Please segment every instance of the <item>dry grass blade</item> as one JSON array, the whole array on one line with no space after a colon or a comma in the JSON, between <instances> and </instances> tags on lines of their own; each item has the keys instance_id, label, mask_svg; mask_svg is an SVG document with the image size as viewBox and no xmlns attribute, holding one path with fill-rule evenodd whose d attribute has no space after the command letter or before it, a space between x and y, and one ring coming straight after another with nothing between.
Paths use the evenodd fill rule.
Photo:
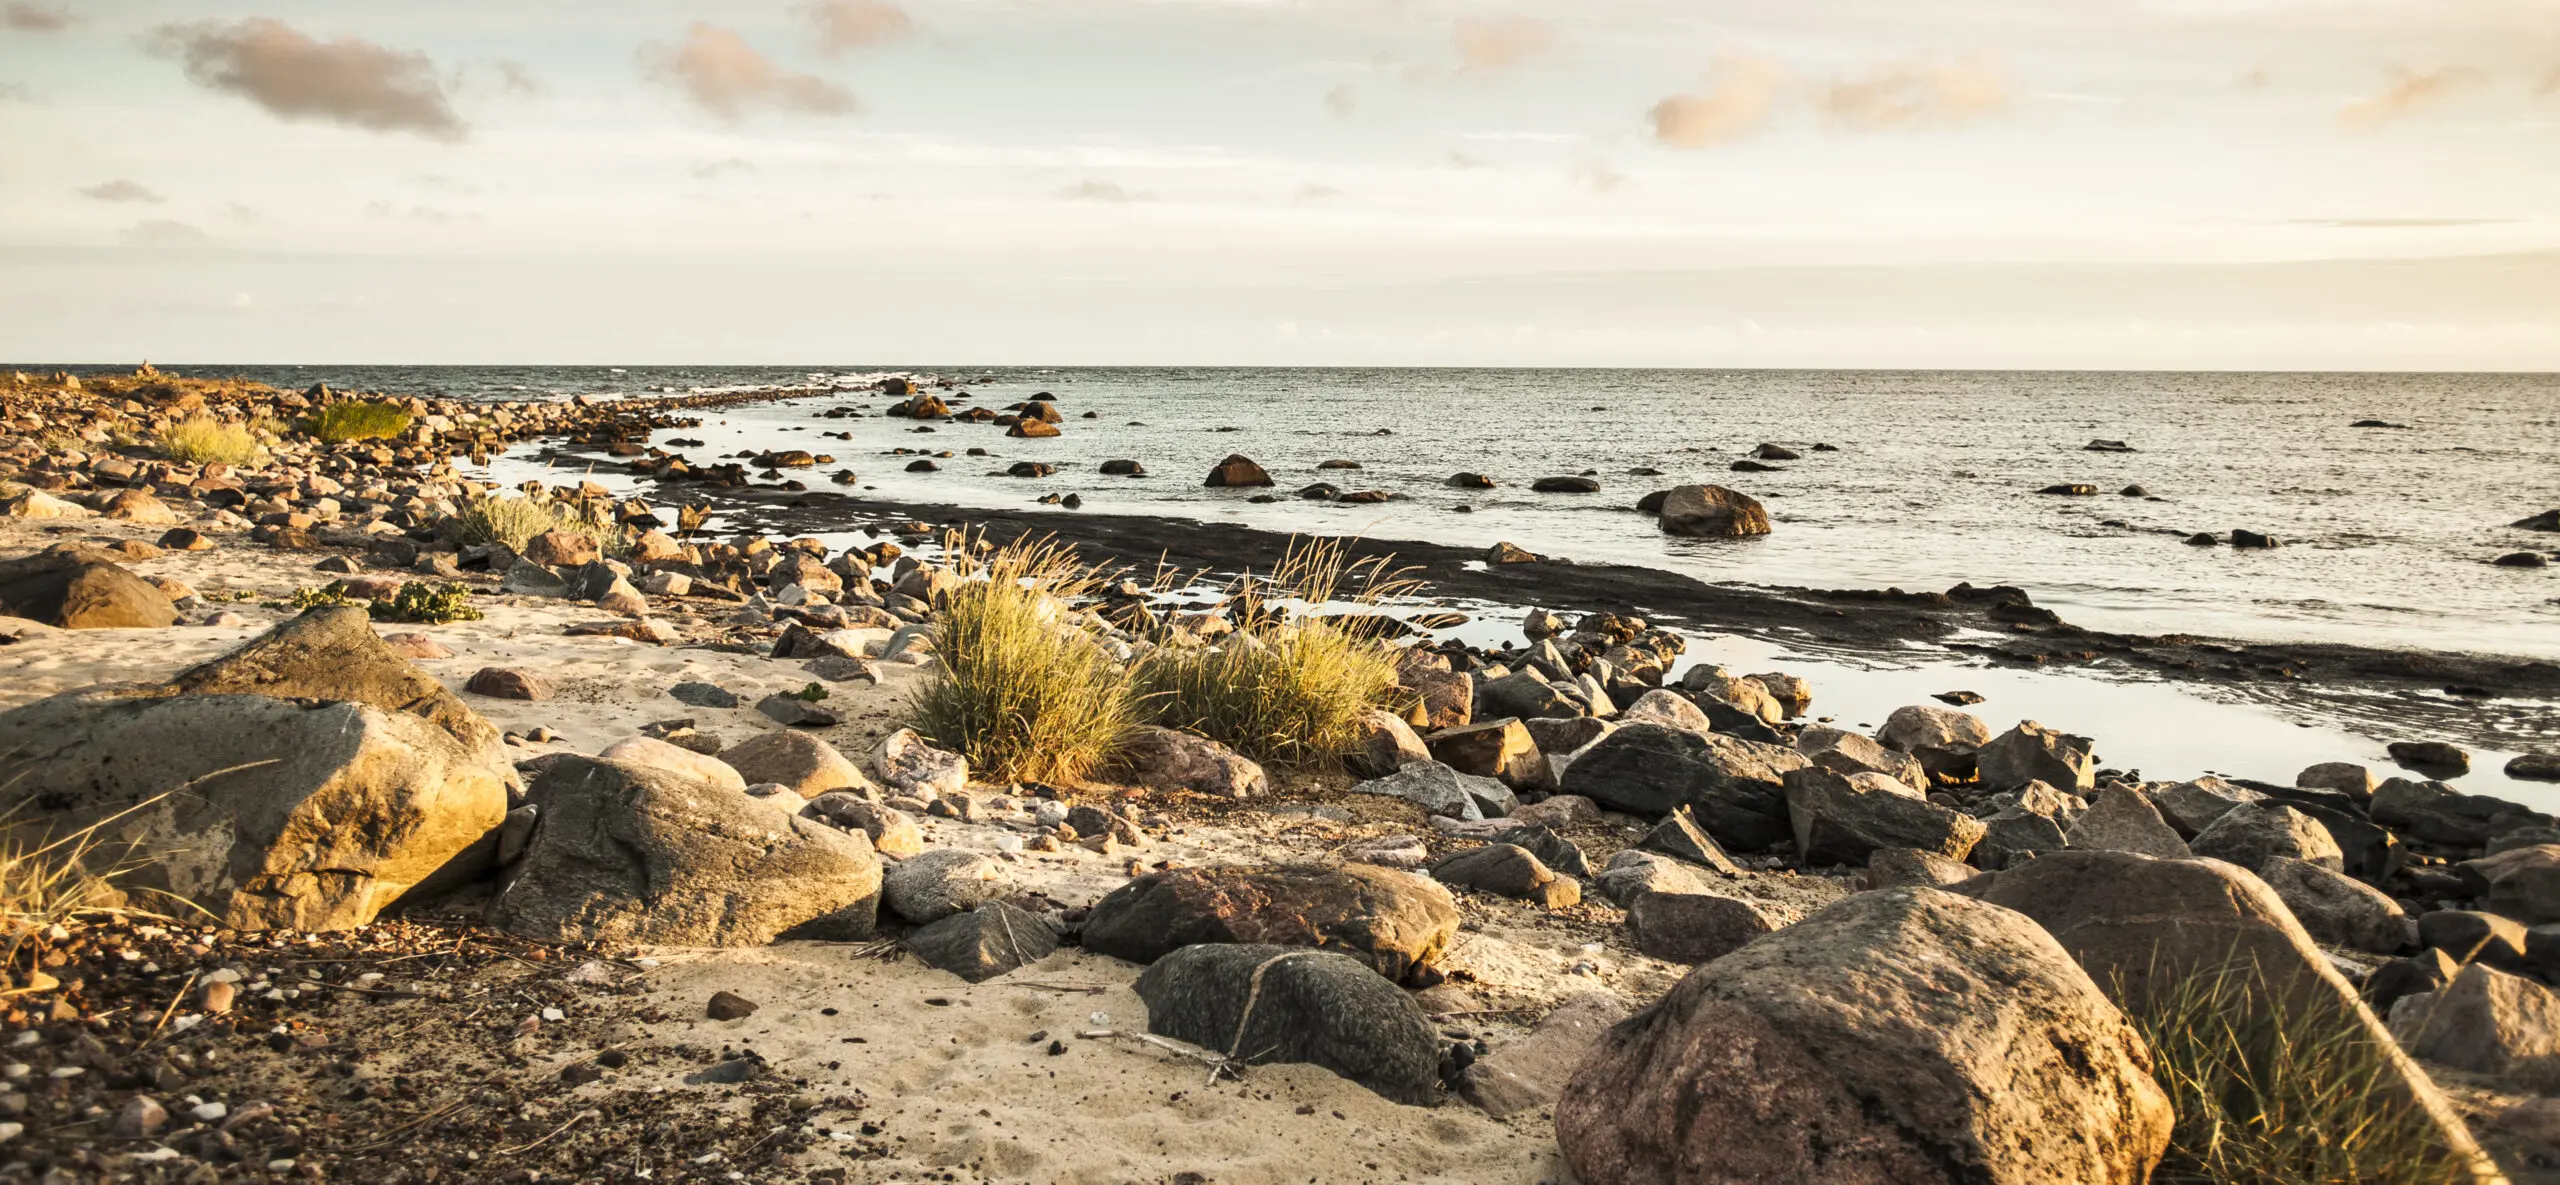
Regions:
<instances>
[{"instance_id":1,"label":"dry grass blade","mask_svg":"<svg viewBox=\"0 0 2560 1185\"><path fill-rule=\"evenodd\" d=\"M1091 618L1070 608L1115 575L1079 561L1070 547L1046 537L1019 541L987 554L978 577L959 584L937 610L937 673L915 698L910 720L920 733L967 756L973 768L994 779L1073 781L1109 757L1136 719L1126 679ZM979 548L973 537L955 535L946 541L948 555L968 555Z\"/></svg>"}]
</instances>

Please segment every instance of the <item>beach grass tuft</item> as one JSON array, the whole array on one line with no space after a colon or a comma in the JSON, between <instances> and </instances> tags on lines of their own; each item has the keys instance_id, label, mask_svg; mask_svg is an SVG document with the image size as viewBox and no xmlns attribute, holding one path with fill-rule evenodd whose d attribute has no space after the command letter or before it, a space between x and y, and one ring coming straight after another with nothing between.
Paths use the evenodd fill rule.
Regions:
<instances>
[{"instance_id":1,"label":"beach grass tuft","mask_svg":"<svg viewBox=\"0 0 2560 1185\"><path fill-rule=\"evenodd\" d=\"M303 430L325 442L332 444L395 437L407 430L412 420L411 412L394 404L357 401L341 401L321 405L301 422Z\"/></svg>"},{"instance_id":2,"label":"beach grass tuft","mask_svg":"<svg viewBox=\"0 0 2560 1185\"><path fill-rule=\"evenodd\" d=\"M1110 575L1080 561L1069 547L1049 539L1017 541L990 554L979 577L959 583L936 613L938 668L914 699L909 720L920 734L967 757L976 775L993 780L1075 781L1109 758L1137 719L1128 679L1090 620L1069 607L1097 589ZM951 554L969 554L968 540L953 538Z\"/></svg>"},{"instance_id":3,"label":"beach grass tuft","mask_svg":"<svg viewBox=\"0 0 2560 1185\"><path fill-rule=\"evenodd\" d=\"M225 423L207 416L197 416L162 429L159 450L166 459L197 465L218 463L234 466L249 466L260 460L266 452L250 426Z\"/></svg>"},{"instance_id":4,"label":"beach grass tuft","mask_svg":"<svg viewBox=\"0 0 2560 1185\"><path fill-rule=\"evenodd\" d=\"M2281 1185L2337 1182L2361 1185L2430 1185L2468 1178L2428 1117L2387 1089L2385 1068L2396 1055L2347 1001L2324 993L2302 992L2288 1000L2270 992L2255 966L2236 960L2175 979L2155 978L2130 1016L2152 1051L2155 1078L2169 1096L2177 1117L2171 1144L2153 1182L2203 1185Z\"/></svg>"},{"instance_id":5,"label":"beach grass tuft","mask_svg":"<svg viewBox=\"0 0 2560 1185\"><path fill-rule=\"evenodd\" d=\"M1214 646L1161 646L1140 661L1133 672L1139 703L1152 723L1199 733L1260 761L1315 767L1332 766L1357 743L1360 716L1392 698L1398 682L1394 650L1377 638L1313 614L1345 603L1363 609L1413 587L1382 558L1353 563L1339 542L1292 539L1274 569L1259 578L1248 571L1228 592L1235 631Z\"/></svg>"},{"instance_id":6,"label":"beach grass tuft","mask_svg":"<svg viewBox=\"0 0 2560 1185\"><path fill-rule=\"evenodd\" d=\"M502 544L514 552L522 552L533 537L555 530L593 534L609 552L624 546L620 533L606 511L576 503L490 495L470 499L456 518L459 542L466 545Z\"/></svg>"}]
</instances>

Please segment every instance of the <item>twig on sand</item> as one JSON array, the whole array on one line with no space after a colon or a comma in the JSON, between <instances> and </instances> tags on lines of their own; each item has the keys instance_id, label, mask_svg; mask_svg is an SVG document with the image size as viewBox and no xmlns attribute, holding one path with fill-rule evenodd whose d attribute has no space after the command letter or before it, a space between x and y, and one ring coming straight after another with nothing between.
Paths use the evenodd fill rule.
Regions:
<instances>
[{"instance_id":1,"label":"twig on sand","mask_svg":"<svg viewBox=\"0 0 2560 1185\"><path fill-rule=\"evenodd\" d=\"M1112 1029L1082 1030L1075 1035L1080 1039L1098 1040L1103 1039L1132 1040L1151 1045L1182 1057L1201 1062L1210 1068L1209 1080L1213 1083L1221 1076L1243 1079L1245 1063L1223 1054L1146 1033L1125 1033Z\"/></svg>"},{"instance_id":2,"label":"twig on sand","mask_svg":"<svg viewBox=\"0 0 2560 1185\"><path fill-rule=\"evenodd\" d=\"M1055 984L1040 982L1011 982L1004 986L1040 990L1098 995L1111 990L1105 986Z\"/></svg>"},{"instance_id":3,"label":"twig on sand","mask_svg":"<svg viewBox=\"0 0 2560 1185\"><path fill-rule=\"evenodd\" d=\"M201 969L190 972L186 980L174 995L154 1026L152 1032L145 1040L145 1044L152 1040L156 1040L196 982L201 974Z\"/></svg>"},{"instance_id":4,"label":"twig on sand","mask_svg":"<svg viewBox=\"0 0 2560 1185\"><path fill-rule=\"evenodd\" d=\"M592 1107L581 1111L548 1133L529 1143L515 1147L498 1150L498 1155L513 1155L529 1151L551 1141L579 1123L599 1116L600 1112Z\"/></svg>"}]
</instances>

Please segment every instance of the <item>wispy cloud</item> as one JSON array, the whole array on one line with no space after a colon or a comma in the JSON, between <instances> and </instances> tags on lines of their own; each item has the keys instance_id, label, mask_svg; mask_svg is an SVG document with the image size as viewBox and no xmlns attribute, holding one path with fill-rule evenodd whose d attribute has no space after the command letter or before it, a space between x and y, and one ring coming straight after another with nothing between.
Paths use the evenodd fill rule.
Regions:
<instances>
[{"instance_id":1,"label":"wispy cloud","mask_svg":"<svg viewBox=\"0 0 2560 1185\"><path fill-rule=\"evenodd\" d=\"M1343 190L1330 185L1310 182L1300 187L1296 195L1297 200L1304 202L1316 202L1342 196Z\"/></svg>"},{"instance_id":2,"label":"wispy cloud","mask_svg":"<svg viewBox=\"0 0 2560 1185\"><path fill-rule=\"evenodd\" d=\"M1833 82L1818 95L1817 106L1834 126L1858 132L1961 124L1999 111L2011 101L2006 73L1996 65L1979 57L1951 60L1910 60L1887 63L1860 77Z\"/></svg>"},{"instance_id":3,"label":"wispy cloud","mask_svg":"<svg viewBox=\"0 0 2560 1185\"><path fill-rule=\"evenodd\" d=\"M162 248L207 246L213 242L213 237L194 225L171 220L152 219L137 222L119 234L119 241L128 246Z\"/></svg>"},{"instance_id":4,"label":"wispy cloud","mask_svg":"<svg viewBox=\"0 0 2560 1185\"><path fill-rule=\"evenodd\" d=\"M69 27L73 20L69 10L59 5L17 2L0 9L0 24L14 31L37 33L59 32Z\"/></svg>"},{"instance_id":5,"label":"wispy cloud","mask_svg":"<svg viewBox=\"0 0 2560 1185\"><path fill-rule=\"evenodd\" d=\"M756 167L752 161L738 157L729 157L699 164L689 170L691 176L699 180L713 180L732 173L747 173L755 171Z\"/></svg>"},{"instance_id":6,"label":"wispy cloud","mask_svg":"<svg viewBox=\"0 0 2560 1185\"><path fill-rule=\"evenodd\" d=\"M1340 84L1329 89L1323 96L1322 103L1327 112L1336 117L1347 118L1356 112L1358 105L1358 92L1351 84Z\"/></svg>"},{"instance_id":7,"label":"wispy cloud","mask_svg":"<svg viewBox=\"0 0 2560 1185\"><path fill-rule=\"evenodd\" d=\"M0 102L9 102L32 101L33 93L21 83L0 83Z\"/></svg>"},{"instance_id":8,"label":"wispy cloud","mask_svg":"<svg viewBox=\"0 0 2560 1185\"><path fill-rule=\"evenodd\" d=\"M159 194L140 184L127 179L116 179L81 188L78 193L92 200L107 202L156 204L163 200Z\"/></svg>"},{"instance_id":9,"label":"wispy cloud","mask_svg":"<svg viewBox=\"0 0 2560 1185\"><path fill-rule=\"evenodd\" d=\"M1458 59L1459 75L1487 75L1515 69L1553 50L1559 41L1554 27L1542 20L1526 17L1462 18L1453 24L1451 40Z\"/></svg>"},{"instance_id":10,"label":"wispy cloud","mask_svg":"<svg viewBox=\"0 0 2560 1185\"><path fill-rule=\"evenodd\" d=\"M180 60L190 80L208 89L240 95L282 119L332 122L379 132L408 132L452 142L465 137L468 127L452 107L434 64L422 53L397 51L351 36L324 43L270 17L237 21L163 25L147 41L155 53Z\"/></svg>"},{"instance_id":11,"label":"wispy cloud","mask_svg":"<svg viewBox=\"0 0 2560 1185\"><path fill-rule=\"evenodd\" d=\"M916 31L914 21L901 7L886 0L818 0L803 7L800 12L817 28L820 50L831 56L895 41L912 35Z\"/></svg>"},{"instance_id":12,"label":"wispy cloud","mask_svg":"<svg viewBox=\"0 0 2560 1185\"><path fill-rule=\"evenodd\" d=\"M1766 129L1778 102L1790 84L1787 69L1772 60L1738 55L1721 55L1701 91L1675 94L1657 102L1648 114L1656 140L1668 146L1687 149L1701 149L1739 141Z\"/></svg>"},{"instance_id":13,"label":"wispy cloud","mask_svg":"<svg viewBox=\"0 0 2560 1185\"><path fill-rule=\"evenodd\" d=\"M2485 82L2486 74L2468 67L2450 66L2426 70L2399 69L2390 85L2378 94L2350 103L2339 111L2339 123L2352 130L2370 131L2441 102L2447 98Z\"/></svg>"},{"instance_id":14,"label":"wispy cloud","mask_svg":"<svg viewBox=\"0 0 2560 1185\"><path fill-rule=\"evenodd\" d=\"M1112 203L1124 203L1139 199L1143 195L1133 194L1116 183L1099 179L1088 179L1060 189L1059 196L1067 200Z\"/></svg>"},{"instance_id":15,"label":"wispy cloud","mask_svg":"<svg viewBox=\"0 0 2560 1185\"><path fill-rule=\"evenodd\" d=\"M485 217L476 213L422 205L403 206L389 201L372 201L363 210L368 217L430 225L448 225L483 222Z\"/></svg>"},{"instance_id":16,"label":"wispy cloud","mask_svg":"<svg viewBox=\"0 0 2560 1185\"><path fill-rule=\"evenodd\" d=\"M862 107L849 89L818 76L786 70L746 43L737 33L704 23L696 23L681 46L646 45L642 50L643 63L651 78L679 89L696 105L716 117L734 124L759 108L799 114L827 116L853 115Z\"/></svg>"},{"instance_id":17,"label":"wispy cloud","mask_svg":"<svg viewBox=\"0 0 2560 1185\"><path fill-rule=\"evenodd\" d=\"M497 75L500 88L509 95L528 98L539 97L547 93L549 88L522 63L511 59L499 59L493 67Z\"/></svg>"},{"instance_id":18,"label":"wispy cloud","mask_svg":"<svg viewBox=\"0 0 2560 1185\"><path fill-rule=\"evenodd\" d=\"M2547 75L2537 87L2537 94L2541 96L2551 96L2560 95L2560 68L2554 68L2551 73Z\"/></svg>"},{"instance_id":19,"label":"wispy cloud","mask_svg":"<svg viewBox=\"0 0 2560 1185\"><path fill-rule=\"evenodd\" d=\"M2510 224L2517 220L2500 218L2442 217L2365 217L2361 218L2312 218L2288 220L2288 224L2337 228L2369 229L2441 228Z\"/></svg>"},{"instance_id":20,"label":"wispy cloud","mask_svg":"<svg viewBox=\"0 0 2560 1185\"><path fill-rule=\"evenodd\" d=\"M2271 82L2270 72L2263 66L2257 66L2242 72L2234 77L2233 84L2234 88L2246 92L2254 92L2264 90Z\"/></svg>"},{"instance_id":21,"label":"wispy cloud","mask_svg":"<svg viewBox=\"0 0 2560 1185\"><path fill-rule=\"evenodd\" d=\"M1490 168L1489 162L1462 151L1451 150L1447 153L1446 162L1449 168L1459 170L1470 170Z\"/></svg>"},{"instance_id":22,"label":"wispy cloud","mask_svg":"<svg viewBox=\"0 0 2560 1185\"><path fill-rule=\"evenodd\" d=\"M1624 186L1628 180L1627 175L1618 171L1602 160L1590 159L1578 163L1571 172L1572 179L1576 184L1593 192L1603 194L1614 192Z\"/></svg>"}]
</instances>

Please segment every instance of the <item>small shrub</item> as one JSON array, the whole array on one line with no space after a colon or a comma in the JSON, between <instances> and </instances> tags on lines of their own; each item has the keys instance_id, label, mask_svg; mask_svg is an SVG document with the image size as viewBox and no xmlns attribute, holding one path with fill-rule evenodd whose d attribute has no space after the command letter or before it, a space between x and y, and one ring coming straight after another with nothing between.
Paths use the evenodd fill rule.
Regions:
<instances>
[{"instance_id":1,"label":"small shrub","mask_svg":"<svg viewBox=\"0 0 2560 1185\"><path fill-rule=\"evenodd\" d=\"M217 463L236 466L251 466L263 457L264 449L248 426L223 423L209 417L195 417L170 426L161 432L160 453L170 460L199 465Z\"/></svg>"},{"instance_id":2,"label":"small shrub","mask_svg":"<svg viewBox=\"0 0 2560 1185\"><path fill-rule=\"evenodd\" d=\"M332 582L324 586L310 586L299 588L291 596L290 607L298 613L321 607L353 606L360 603L351 597L343 582Z\"/></svg>"},{"instance_id":3,"label":"small shrub","mask_svg":"<svg viewBox=\"0 0 2560 1185\"><path fill-rule=\"evenodd\" d=\"M2321 992L2294 993L2296 1000L2270 994L2255 965L2236 961L2177 979L2155 976L2130 1013L2154 1056L2154 1077L2169 1096L2177 1117L2170 1147L2152 1181L2217 1185L2429 1185L2468 1178L2424 1114L2381 1087L2394 1052L2377 1039L2350 1003Z\"/></svg>"},{"instance_id":4,"label":"small shrub","mask_svg":"<svg viewBox=\"0 0 2560 1185\"><path fill-rule=\"evenodd\" d=\"M909 721L922 735L961 753L990 779L1074 781L1111 756L1136 718L1125 673L1102 644L1093 627L1065 607L1099 587L1106 574L1078 561L1068 548L1046 539L1013 543L987 558L982 577L961 583L937 611L937 672L913 700ZM947 549L956 556L970 553L969 541L955 536Z\"/></svg>"},{"instance_id":5,"label":"small shrub","mask_svg":"<svg viewBox=\"0 0 2560 1185\"><path fill-rule=\"evenodd\" d=\"M821 683L812 682L797 691L779 693L784 697L814 704L830 698L831 694Z\"/></svg>"},{"instance_id":6,"label":"small shrub","mask_svg":"<svg viewBox=\"0 0 2560 1185\"><path fill-rule=\"evenodd\" d=\"M305 432L331 444L395 437L407 430L413 418L410 412L394 404L350 401L322 404L300 423Z\"/></svg>"},{"instance_id":7,"label":"small shrub","mask_svg":"<svg viewBox=\"0 0 2560 1185\"><path fill-rule=\"evenodd\" d=\"M457 541L467 545L501 544L513 551L522 552L531 539L554 529L593 534L609 553L627 550L628 545L606 511L571 503L490 495L472 499L457 516Z\"/></svg>"},{"instance_id":8,"label":"small shrub","mask_svg":"<svg viewBox=\"0 0 2560 1185\"><path fill-rule=\"evenodd\" d=\"M374 620L408 624L447 624L458 621L480 620L485 615L470 603L471 589L458 583L435 587L418 582L406 582L391 600L372 603L368 613Z\"/></svg>"},{"instance_id":9,"label":"small shrub","mask_svg":"<svg viewBox=\"0 0 2560 1185\"><path fill-rule=\"evenodd\" d=\"M1259 580L1247 572L1229 599L1237 631L1214 648L1163 646L1138 663L1134 676L1142 710L1154 723L1200 733L1259 760L1314 766L1332 765L1356 743L1358 718L1397 694L1395 652L1382 641L1345 627L1306 617L1291 623L1291 609L1318 610L1339 604L1349 583L1363 586L1348 601L1362 607L1408 590L1411 584L1376 560L1350 564L1339 544L1294 541L1268 578Z\"/></svg>"}]
</instances>

